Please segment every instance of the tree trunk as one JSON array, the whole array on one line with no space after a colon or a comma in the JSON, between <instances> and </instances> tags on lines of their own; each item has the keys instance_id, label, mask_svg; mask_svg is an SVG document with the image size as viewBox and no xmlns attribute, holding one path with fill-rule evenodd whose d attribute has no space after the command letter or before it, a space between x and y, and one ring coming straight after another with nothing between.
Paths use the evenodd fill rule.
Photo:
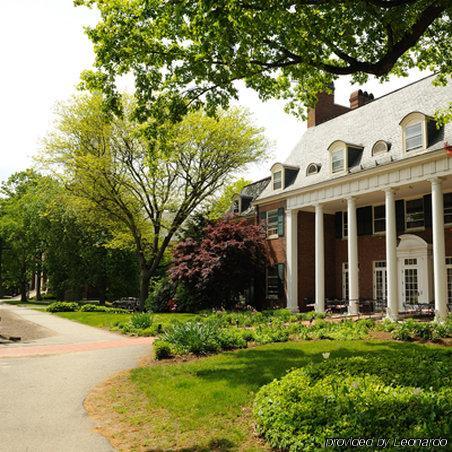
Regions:
<instances>
[{"instance_id":1,"label":"tree trunk","mask_svg":"<svg viewBox=\"0 0 452 452\"><path fill-rule=\"evenodd\" d=\"M26 280L26 279L21 281L20 290L21 299L21 303L26 303L28 300L27 294L28 290L28 284Z\"/></svg>"},{"instance_id":2,"label":"tree trunk","mask_svg":"<svg viewBox=\"0 0 452 452\"><path fill-rule=\"evenodd\" d=\"M38 256L38 262L36 272L36 285L35 283L36 289L36 298L37 302L42 300L41 289L42 266L42 256Z\"/></svg>"},{"instance_id":3,"label":"tree trunk","mask_svg":"<svg viewBox=\"0 0 452 452\"><path fill-rule=\"evenodd\" d=\"M151 275L147 267L144 267L142 264L140 267L140 288L139 305L140 311L144 311L145 309L145 302L148 296L149 292L150 283Z\"/></svg>"}]
</instances>

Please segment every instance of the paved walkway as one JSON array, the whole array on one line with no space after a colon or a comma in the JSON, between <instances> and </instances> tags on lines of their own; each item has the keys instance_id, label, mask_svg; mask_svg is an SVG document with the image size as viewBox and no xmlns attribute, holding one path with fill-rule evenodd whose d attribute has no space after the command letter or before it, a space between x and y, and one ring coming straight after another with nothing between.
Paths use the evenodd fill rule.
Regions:
<instances>
[{"instance_id":1,"label":"paved walkway","mask_svg":"<svg viewBox=\"0 0 452 452\"><path fill-rule=\"evenodd\" d=\"M25 308L0 304L0 318L5 309L22 318L48 329L51 333L48 337L24 343L0 344L0 451L11 452L33 451L60 452L83 452L112 451L111 446L105 439L93 431L93 424L83 409L83 400L91 388L118 371L136 366L140 357L150 353L151 338L129 338L80 324L42 312L30 310Z\"/></svg>"}]
</instances>

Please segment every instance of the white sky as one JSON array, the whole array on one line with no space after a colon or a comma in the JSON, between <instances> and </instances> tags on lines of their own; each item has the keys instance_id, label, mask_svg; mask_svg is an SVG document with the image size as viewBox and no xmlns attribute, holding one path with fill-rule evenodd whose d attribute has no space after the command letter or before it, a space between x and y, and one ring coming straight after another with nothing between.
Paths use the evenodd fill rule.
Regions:
<instances>
[{"instance_id":1,"label":"white sky","mask_svg":"<svg viewBox=\"0 0 452 452\"><path fill-rule=\"evenodd\" d=\"M75 92L81 71L90 67L94 58L91 44L83 30L83 26L96 24L96 12L83 8L74 8L72 0L0 0L0 50L3 62L0 72L1 101L0 106L0 181L5 179L13 172L32 166L32 157L39 149L40 141L51 128L55 103L67 99ZM283 102L273 101L262 103L254 92L242 88L239 103L252 111L257 125L265 128L267 136L274 144L273 159L283 162L306 128L304 123L283 112ZM362 87L377 97L420 78L423 74L415 71L408 78L394 79L383 85L373 81ZM336 102L347 105L350 93L358 87L351 87L345 77L336 83ZM249 169L247 177L254 180L268 175L270 163Z\"/></svg>"}]
</instances>

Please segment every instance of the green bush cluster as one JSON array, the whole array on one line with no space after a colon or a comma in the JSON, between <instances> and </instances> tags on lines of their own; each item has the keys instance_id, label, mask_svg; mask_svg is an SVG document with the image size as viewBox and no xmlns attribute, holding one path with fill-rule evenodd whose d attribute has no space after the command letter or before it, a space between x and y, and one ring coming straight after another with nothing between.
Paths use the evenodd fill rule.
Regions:
<instances>
[{"instance_id":1,"label":"green bush cluster","mask_svg":"<svg viewBox=\"0 0 452 452\"><path fill-rule=\"evenodd\" d=\"M155 323L152 315L148 313L134 313L127 322L116 322L116 323L113 329L121 332L124 334L139 336L155 336L163 332L163 326L159 323Z\"/></svg>"},{"instance_id":2,"label":"green bush cluster","mask_svg":"<svg viewBox=\"0 0 452 452\"><path fill-rule=\"evenodd\" d=\"M280 380L276 380L260 389L256 396L253 411L257 424L258 431L273 448L294 451L312 451L324 448L326 439L335 437L392 438L408 437L418 438L447 437L451 434L449 420L452 413L452 390L450 378L450 355L440 349L437 354L420 350L404 350L377 356L354 357L342 359L333 358L292 371Z\"/></svg>"},{"instance_id":3,"label":"green bush cluster","mask_svg":"<svg viewBox=\"0 0 452 452\"><path fill-rule=\"evenodd\" d=\"M60 302L54 302L48 305L46 309L49 312L74 312L78 311L83 312L95 312L118 313L129 313L125 309L113 308L96 304L86 303L88 304L80 304L76 302Z\"/></svg>"},{"instance_id":4,"label":"green bush cluster","mask_svg":"<svg viewBox=\"0 0 452 452\"><path fill-rule=\"evenodd\" d=\"M448 321L443 323L435 322L422 322L410 319L405 321L399 322L383 321L380 327L385 331L391 332L394 339L402 341L422 340L437 341L441 339L441 338L450 337L452 332L452 322L449 318Z\"/></svg>"},{"instance_id":5,"label":"green bush cluster","mask_svg":"<svg viewBox=\"0 0 452 452\"><path fill-rule=\"evenodd\" d=\"M74 312L79 310L79 304L75 302L53 302L47 306L46 311L54 313L55 312Z\"/></svg>"}]
</instances>

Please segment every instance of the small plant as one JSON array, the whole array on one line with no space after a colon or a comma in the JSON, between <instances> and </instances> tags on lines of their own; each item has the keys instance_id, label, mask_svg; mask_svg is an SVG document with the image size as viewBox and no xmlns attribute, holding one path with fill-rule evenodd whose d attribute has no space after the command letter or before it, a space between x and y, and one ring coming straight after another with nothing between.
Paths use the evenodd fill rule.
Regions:
<instances>
[{"instance_id":1,"label":"small plant","mask_svg":"<svg viewBox=\"0 0 452 452\"><path fill-rule=\"evenodd\" d=\"M229 350L241 348L246 348L248 342L243 338L243 334L238 330L234 328L225 329L221 330L218 336L218 340L221 350Z\"/></svg>"},{"instance_id":2,"label":"small plant","mask_svg":"<svg viewBox=\"0 0 452 452\"><path fill-rule=\"evenodd\" d=\"M79 304L75 302L55 302L53 303L52 303L47 306L46 311L54 313L55 312L74 312L78 310L79 308Z\"/></svg>"},{"instance_id":3,"label":"small plant","mask_svg":"<svg viewBox=\"0 0 452 452\"><path fill-rule=\"evenodd\" d=\"M261 344L265 344L275 342L284 342L288 341L289 337L289 330L281 324L274 324L266 326L264 325L257 326L255 334L255 339L256 343Z\"/></svg>"},{"instance_id":4,"label":"small plant","mask_svg":"<svg viewBox=\"0 0 452 452\"><path fill-rule=\"evenodd\" d=\"M136 313L131 316L131 317L130 321L131 327L138 330L142 329L143 330L151 327L153 320L150 314L144 313Z\"/></svg>"},{"instance_id":5,"label":"small plant","mask_svg":"<svg viewBox=\"0 0 452 452\"><path fill-rule=\"evenodd\" d=\"M158 339L154 342L153 346L155 358L158 360L167 359L171 358L174 356L171 344L163 340Z\"/></svg>"},{"instance_id":6,"label":"small plant","mask_svg":"<svg viewBox=\"0 0 452 452\"><path fill-rule=\"evenodd\" d=\"M183 354L192 353L196 355L203 355L217 351L221 348L218 340L219 330L214 324L205 322L189 322L191 321L183 323L175 323L163 334L162 339L173 345L178 354Z\"/></svg>"}]
</instances>

